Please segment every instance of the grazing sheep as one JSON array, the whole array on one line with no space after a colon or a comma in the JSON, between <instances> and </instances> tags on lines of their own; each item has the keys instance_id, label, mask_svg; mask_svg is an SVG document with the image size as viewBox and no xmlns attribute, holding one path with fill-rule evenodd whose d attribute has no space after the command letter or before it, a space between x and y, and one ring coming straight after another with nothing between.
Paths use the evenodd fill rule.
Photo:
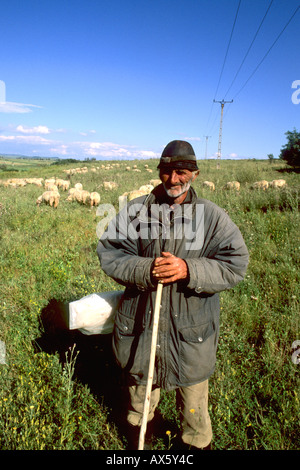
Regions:
<instances>
[{"instance_id":1,"label":"grazing sheep","mask_svg":"<svg viewBox=\"0 0 300 470\"><path fill-rule=\"evenodd\" d=\"M213 182L208 181L204 181L203 183L203 187L207 188L213 191L215 190L215 186Z\"/></svg>"},{"instance_id":2,"label":"grazing sheep","mask_svg":"<svg viewBox=\"0 0 300 470\"><path fill-rule=\"evenodd\" d=\"M148 195L154 188L154 186L150 184L148 185L143 185L137 190L131 190L133 191L123 193L118 199L119 201L119 210L123 209L123 208L127 203L128 202L134 199L144 195Z\"/></svg>"},{"instance_id":3,"label":"grazing sheep","mask_svg":"<svg viewBox=\"0 0 300 470\"><path fill-rule=\"evenodd\" d=\"M82 202L82 190L77 189L75 188L71 188L69 191L69 195L67 199L67 201L73 201Z\"/></svg>"},{"instance_id":4,"label":"grazing sheep","mask_svg":"<svg viewBox=\"0 0 300 470\"><path fill-rule=\"evenodd\" d=\"M269 183L269 187L276 188L281 188L279 189L286 187L286 181L283 179L277 179L279 180L274 180Z\"/></svg>"},{"instance_id":5,"label":"grazing sheep","mask_svg":"<svg viewBox=\"0 0 300 470\"><path fill-rule=\"evenodd\" d=\"M76 201L85 205L86 205L90 204L91 200L90 199L90 194L88 191L84 190L79 190L74 188L75 190L76 191L71 191L67 199L67 201Z\"/></svg>"},{"instance_id":6,"label":"grazing sheep","mask_svg":"<svg viewBox=\"0 0 300 470\"><path fill-rule=\"evenodd\" d=\"M4 186L6 187L10 186L11 187L17 188L18 187L22 187L26 186L27 183L26 183L25 179L19 178L12 178L10 179L9 179L4 182Z\"/></svg>"},{"instance_id":7,"label":"grazing sheep","mask_svg":"<svg viewBox=\"0 0 300 470\"><path fill-rule=\"evenodd\" d=\"M91 192L90 195L90 205L93 206L98 206L100 203L100 194L97 192Z\"/></svg>"},{"instance_id":8,"label":"grazing sheep","mask_svg":"<svg viewBox=\"0 0 300 470\"><path fill-rule=\"evenodd\" d=\"M255 182L251 185L251 189L260 189L264 190L268 189L269 183L268 185L268 181L264 180L263 180Z\"/></svg>"},{"instance_id":9,"label":"grazing sheep","mask_svg":"<svg viewBox=\"0 0 300 470\"><path fill-rule=\"evenodd\" d=\"M59 203L60 195L58 192L59 191L45 191L41 196L40 195L36 201L36 203L38 206L43 202L51 206L52 207L57 208L57 207Z\"/></svg>"},{"instance_id":10,"label":"grazing sheep","mask_svg":"<svg viewBox=\"0 0 300 470\"><path fill-rule=\"evenodd\" d=\"M224 187L224 189L229 190L238 190L236 191L240 190L240 183L237 181L233 181L231 182L227 182Z\"/></svg>"},{"instance_id":11,"label":"grazing sheep","mask_svg":"<svg viewBox=\"0 0 300 470\"><path fill-rule=\"evenodd\" d=\"M130 171L131 168L128 166L124 169L126 169L126 171Z\"/></svg>"},{"instance_id":12,"label":"grazing sheep","mask_svg":"<svg viewBox=\"0 0 300 470\"><path fill-rule=\"evenodd\" d=\"M49 178L45 180L45 185L48 184L56 184L56 178L52 177L53 178Z\"/></svg>"},{"instance_id":13,"label":"grazing sheep","mask_svg":"<svg viewBox=\"0 0 300 470\"><path fill-rule=\"evenodd\" d=\"M61 179L58 179L57 177L56 182L57 187L65 191L69 189L70 185L70 181L65 180Z\"/></svg>"},{"instance_id":14,"label":"grazing sheep","mask_svg":"<svg viewBox=\"0 0 300 470\"><path fill-rule=\"evenodd\" d=\"M48 191L58 191L58 189L57 185L52 183L47 183L46 181L45 186L45 190Z\"/></svg>"},{"instance_id":15,"label":"grazing sheep","mask_svg":"<svg viewBox=\"0 0 300 470\"><path fill-rule=\"evenodd\" d=\"M31 184L33 184L37 186L41 187L43 186L43 182L44 182L43 178L27 178L25 179L26 183Z\"/></svg>"},{"instance_id":16,"label":"grazing sheep","mask_svg":"<svg viewBox=\"0 0 300 470\"><path fill-rule=\"evenodd\" d=\"M86 205L90 204L91 200L90 199L90 192L86 191L87 190L82 190L82 203Z\"/></svg>"},{"instance_id":17,"label":"grazing sheep","mask_svg":"<svg viewBox=\"0 0 300 470\"><path fill-rule=\"evenodd\" d=\"M154 186L155 187L159 185L160 183L161 185L161 180L159 179L152 179L151 181L150 179L150 184Z\"/></svg>"},{"instance_id":18,"label":"grazing sheep","mask_svg":"<svg viewBox=\"0 0 300 470\"><path fill-rule=\"evenodd\" d=\"M145 184L147 185L142 185L139 189L139 191L144 191L148 193L150 193L154 188L154 186L150 184Z\"/></svg>"},{"instance_id":19,"label":"grazing sheep","mask_svg":"<svg viewBox=\"0 0 300 470\"><path fill-rule=\"evenodd\" d=\"M83 185L81 183L77 183L74 185L75 189L79 190L83 190Z\"/></svg>"},{"instance_id":20,"label":"grazing sheep","mask_svg":"<svg viewBox=\"0 0 300 470\"><path fill-rule=\"evenodd\" d=\"M66 199L69 200L70 200L69 197L73 195L72 194L76 191L78 190L74 187L75 188L70 188L68 192L68 196L70 196Z\"/></svg>"},{"instance_id":21,"label":"grazing sheep","mask_svg":"<svg viewBox=\"0 0 300 470\"><path fill-rule=\"evenodd\" d=\"M102 184L104 185L104 189L107 190L112 190L118 187L118 184L114 182L106 182L106 181Z\"/></svg>"},{"instance_id":22,"label":"grazing sheep","mask_svg":"<svg viewBox=\"0 0 300 470\"><path fill-rule=\"evenodd\" d=\"M148 189L144 190L146 189L142 190L135 190L131 191L128 193L127 194L128 201L130 201L144 195L148 195L150 191Z\"/></svg>"}]
</instances>

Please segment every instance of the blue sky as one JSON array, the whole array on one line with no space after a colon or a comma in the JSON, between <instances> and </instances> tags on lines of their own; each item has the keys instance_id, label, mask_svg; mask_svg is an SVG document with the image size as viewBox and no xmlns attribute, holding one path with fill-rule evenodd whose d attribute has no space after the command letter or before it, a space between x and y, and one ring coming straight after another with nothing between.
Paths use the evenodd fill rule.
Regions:
<instances>
[{"instance_id":1,"label":"blue sky","mask_svg":"<svg viewBox=\"0 0 300 470\"><path fill-rule=\"evenodd\" d=\"M0 153L48 156L67 158L125 159L158 157L166 144L174 138L191 141L198 158L217 158L221 105L212 101L234 101L224 106L221 158L266 158L271 152L276 158L286 141L285 132L299 127L300 105L300 62L299 57L300 35L300 9L292 16L299 6L299 0L162 0L22 0L2 0L0 7L1 46L0 51Z\"/></svg>"}]
</instances>

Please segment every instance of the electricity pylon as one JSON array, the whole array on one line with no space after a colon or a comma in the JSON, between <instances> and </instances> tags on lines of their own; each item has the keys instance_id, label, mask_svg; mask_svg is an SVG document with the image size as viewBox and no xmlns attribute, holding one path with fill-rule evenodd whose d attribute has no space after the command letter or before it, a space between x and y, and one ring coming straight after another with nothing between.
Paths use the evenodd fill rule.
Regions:
<instances>
[{"instance_id":1,"label":"electricity pylon","mask_svg":"<svg viewBox=\"0 0 300 470\"><path fill-rule=\"evenodd\" d=\"M206 142L205 157L205 161L207 158L207 146L208 138L212 137L210 136L203 136L206 138Z\"/></svg>"},{"instance_id":2,"label":"electricity pylon","mask_svg":"<svg viewBox=\"0 0 300 470\"><path fill-rule=\"evenodd\" d=\"M223 115L223 111L225 103L232 103L233 101L234 100L228 101L223 101L225 100L219 101L214 100L214 102L217 102L221 104L221 116L220 120L219 137L218 150L218 154L217 159L218 157L217 169L221 168L220 167L221 151L222 133Z\"/></svg>"}]
</instances>

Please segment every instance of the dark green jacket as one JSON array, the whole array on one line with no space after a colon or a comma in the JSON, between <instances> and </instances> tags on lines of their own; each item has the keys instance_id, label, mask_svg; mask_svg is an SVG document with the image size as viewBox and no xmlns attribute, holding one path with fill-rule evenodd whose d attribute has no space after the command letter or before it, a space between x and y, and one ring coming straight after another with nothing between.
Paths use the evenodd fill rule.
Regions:
<instances>
[{"instance_id":1,"label":"dark green jacket","mask_svg":"<svg viewBox=\"0 0 300 470\"><path fill-rule=\"evenodd\" d=\"M156 291L156 285L151 276L151 269L154 258L159 257L162 251L168 251L187 262L189 273L188 280L163 286L155 366L154 383L167 390L200 382L208 378L214 371L219 331L219 292L233 287L244 277L248 263L248 252L240 231L224 211L212 202L198 197L191 187L183 204L170 211L170 207L163 203L166 198L161 184L150 195L140 197L130 202L115 218L99 241L97 251L103 271L126 288L116 316L113 337L113 347L117 362L129 375L135 383L145 384L147 380L151 341L152 325Z\"/></svg>"}]
</instances>

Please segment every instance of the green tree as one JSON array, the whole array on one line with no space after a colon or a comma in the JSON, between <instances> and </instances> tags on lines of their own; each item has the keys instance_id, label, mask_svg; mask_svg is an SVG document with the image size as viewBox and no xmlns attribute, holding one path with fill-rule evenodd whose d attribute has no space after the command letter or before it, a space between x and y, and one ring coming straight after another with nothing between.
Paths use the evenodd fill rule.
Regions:
<instances>
[{"instance_id":1,"label":"green tree","mask_svg":"<svg viewBox=\"0 0 300 470\"><path fill-rule=\"evenodd\" d=\"M300 133L294 128L293 132L289 131L284 134L287 136L287 142L282 148L280 153L279 158L285 161L289 165L295 168L300 168Z\"/></svg>"}]
</instances>

